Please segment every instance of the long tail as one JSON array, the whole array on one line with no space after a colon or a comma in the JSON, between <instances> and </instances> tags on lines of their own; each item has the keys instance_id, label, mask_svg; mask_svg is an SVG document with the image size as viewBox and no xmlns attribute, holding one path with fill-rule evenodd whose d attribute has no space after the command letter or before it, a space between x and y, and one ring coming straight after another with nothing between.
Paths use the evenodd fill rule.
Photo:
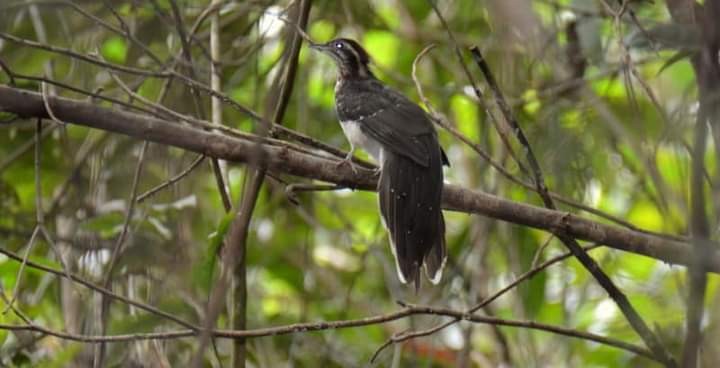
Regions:
<instances>
[{"instance_id":1,"label":"long tail","mask_svg":"<svg viewBox=\"0 0 720 368\"><path fill-rule=\"evenodd\" d=\"M424 264L427 277L434 284L439 283L446 258L445 228L441 205L443 182L442 163L442 153L435 137L429 136L416 137L432 152L428 167L423 167L406 157L386 150L383 154L383 163L378 188L380 207L385 226L389 232L390 241L400 280L404 283L414 282L417 290L420 285L420 269Z\"/></svg>"}]
</instances>

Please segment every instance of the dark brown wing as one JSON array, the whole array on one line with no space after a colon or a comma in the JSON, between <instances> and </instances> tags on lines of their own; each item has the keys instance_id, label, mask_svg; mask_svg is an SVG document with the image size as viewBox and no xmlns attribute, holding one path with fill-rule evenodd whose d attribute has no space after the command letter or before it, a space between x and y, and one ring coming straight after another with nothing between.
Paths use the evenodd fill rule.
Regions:
<instances>
[{"instance_id":1,"label":"dark brown wing","mask_svg":"<svg viewBox=\"0 0 720 368\"><path fill-rule=\"evenodd\" d=\"M420 166L408 157L391 151L386 153L378 186L380 207L385 226L388 230L393 251L401 279L406 282L414 282L419 289L421 266L425 265L428 278L435 283L440 280L440 275L446 256L444 233L444 221L441 209L441 202L443 182L442 165L442 154L436 138L430 134L418 136L418 141L429 151L427 167Z\"/></svg>"},{"instance_id":2,"label":"dark brown wing","mask_svg":"<svg viewBox=\"0 0 720 368\"><path fill-rule=\"evenodd\" d=\"M433 125L426 113L417 105L400 94L384 86L378 82L372 83L358 83L346 80L341 87L347 90L341 94L336 94L337 99L336 104L339 120L344 121L356 121L364 133L380 143L386 149L406 157L424 167L428 167L431 153L428 148L418 137L429 134L436 135Z\"/></svg>"}]
</instances>

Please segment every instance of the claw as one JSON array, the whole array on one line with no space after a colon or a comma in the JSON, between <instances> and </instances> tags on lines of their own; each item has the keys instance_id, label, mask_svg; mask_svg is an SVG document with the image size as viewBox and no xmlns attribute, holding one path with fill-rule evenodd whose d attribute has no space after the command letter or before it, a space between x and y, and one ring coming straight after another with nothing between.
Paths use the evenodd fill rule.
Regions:
<instances>
[{"instance_id":1,"label":"claw","mask_svg":"<svg viewBox=\"0 0 720 368\"><path fill-rule=\"evenodd\" d=\"M341 167L344 166L349 165L354 174L358 174L357 166L356 165L352 163L352 157L353 153L351 150L346 157L342 160L337 163L337 167Z\"/></svg>"}]
</instances>

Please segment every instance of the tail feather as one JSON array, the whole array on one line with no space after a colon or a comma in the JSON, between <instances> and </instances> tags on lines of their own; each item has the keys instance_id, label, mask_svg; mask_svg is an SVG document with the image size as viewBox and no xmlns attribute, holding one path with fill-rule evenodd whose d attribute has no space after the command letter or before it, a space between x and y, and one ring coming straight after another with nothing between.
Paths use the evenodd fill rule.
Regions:
<instances>
[{"instance_id":1,"label":"tail feather","mask_svg":"<svg viewBox=\"0 0 720 368\"><path fill-rule=\"evenodd\" d=\"M438 284L441 278L444 267L447 260L446 247L444 236L445 226L442 214L440 217L440 222L441 232L443 235L440 240L441 244L432 248L425 258L424 266L426 275L432 284Z\"/></svg>"},{"instance_id":2,"label":"tail feather","mask_svg":"<svg viewBox=\"0 0 720 368\"><path fill-rule=\"evenodd\" d=\"M405 283L414 283L418 290L420 283L420 270L424 264L427 277L434 283L439 282L446 257L444 234L444 221L441 209L441 201L443 182L441 151L435 137L428 135L418 137L427 147L433 147L428 167L421 166L407 157L388 151L383 153L382 170L378 187L380 207L384 225L387 229L400 280Z\"/></svg>"}]
</instances>

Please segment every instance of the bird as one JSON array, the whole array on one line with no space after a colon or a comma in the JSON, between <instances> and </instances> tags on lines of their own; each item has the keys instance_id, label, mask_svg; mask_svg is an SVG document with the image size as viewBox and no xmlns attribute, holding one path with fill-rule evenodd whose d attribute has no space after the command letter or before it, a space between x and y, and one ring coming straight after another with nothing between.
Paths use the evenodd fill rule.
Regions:
<instances>
[{"instance_id":1,"label":"bird","mask_svg":"<svg viewBox=\"0 0 720 368\"><path fill-rule=\"evenodd\" d=\"M427 277L432 284L439 284L447 257L445 234L445 223L441 206L444 179L442 166L450 164L438 140L438 136L430 117L421 107L399 92L387 86L375 76L369 68L370 55L357 41L345 38L337 38L325 43L311 43L310 48L331 56L337 67L337 77L335 87L335 109L343 132L350 144L350 151L342 162L352 165L351 159L357 147L364 149L379 165L379 178L377 188L382 222L389 235L389 240L399 279L403 284L414 283L416 293L420 287L420 273L423 266Z\"/></svg>"}]
</instances>

